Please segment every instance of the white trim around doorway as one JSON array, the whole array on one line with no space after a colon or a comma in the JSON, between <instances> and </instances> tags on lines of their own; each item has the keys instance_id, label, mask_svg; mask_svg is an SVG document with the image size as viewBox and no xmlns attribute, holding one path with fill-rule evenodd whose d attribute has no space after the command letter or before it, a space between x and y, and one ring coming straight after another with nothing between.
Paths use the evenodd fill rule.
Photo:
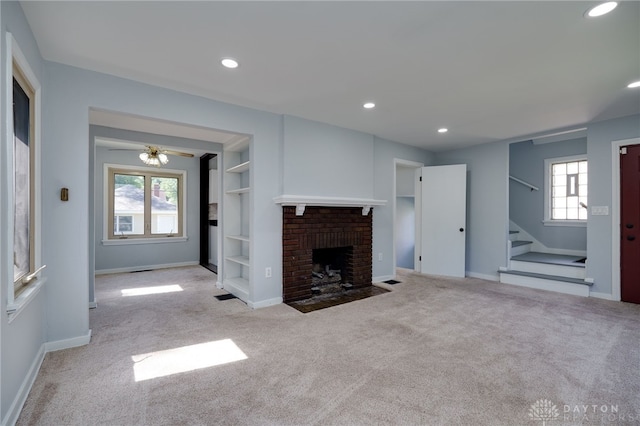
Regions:
<instances>
[{"instance_id":1,"label":"white trim around doorway","mask_svg":"<svg viewBox=\"0 0 640 426\"><path fill-rule=\"evenodd\" d=\"M392 207L393 239L392 249L393 274L393 278L395 278L395 271L397 267L396 238L396 212L397 204L396 206L397 192L397 170L399 166L409 168L419 169L424 167L424 163L396 158L394 158L393 189L392 187ZM416 247L414 251L414 270L419 272L419 264L417 263L418 255L418 242L420 221L418 219L418 210L419 196L418 189L417 187L413 190L415 191L416 215L416 234L415 241Z\"/></svg>"}]
</instances>

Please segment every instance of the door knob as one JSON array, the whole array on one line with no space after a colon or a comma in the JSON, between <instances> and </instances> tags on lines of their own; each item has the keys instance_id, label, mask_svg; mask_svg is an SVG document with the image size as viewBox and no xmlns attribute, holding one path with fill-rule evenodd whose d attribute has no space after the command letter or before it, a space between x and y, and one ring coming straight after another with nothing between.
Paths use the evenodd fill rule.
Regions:
<instances>
[{"instance_id":1,"label":"door knob","mask_svg":"<svg viewBox=\"0 0 640 426\"><path fill-rule=\"evenodd\" d=\"M460 232L464 232L464 228L460 228L459 230Z\"/></svg>"}]
</instances>

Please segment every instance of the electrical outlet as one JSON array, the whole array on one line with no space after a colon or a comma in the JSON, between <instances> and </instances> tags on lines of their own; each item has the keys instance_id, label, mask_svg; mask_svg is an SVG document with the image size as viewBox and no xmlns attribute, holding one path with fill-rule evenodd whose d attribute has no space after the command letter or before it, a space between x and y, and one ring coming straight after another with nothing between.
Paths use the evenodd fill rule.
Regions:
<instances>
[{"instance_id":1,"label":"electrical outlet","mask_svg":"<svg viewBox=\"0 0 640 426\"><path fill-rule=\"evenodd\" d=\"M267 278L271 278L272 276L272 268L270 267L266 267L265 270L265 277Z\"/></svg>"},{"instance_id":2,"label":"electrical outlet","mask_svg":"<svg viewBox=\"0 0 640 426\"><path fill-rule=\"evenodd\" d=\"M378 255L378 261L382 261L383 259L383 255L384 254L380 253Z\"/></svg>"}]
</instances>

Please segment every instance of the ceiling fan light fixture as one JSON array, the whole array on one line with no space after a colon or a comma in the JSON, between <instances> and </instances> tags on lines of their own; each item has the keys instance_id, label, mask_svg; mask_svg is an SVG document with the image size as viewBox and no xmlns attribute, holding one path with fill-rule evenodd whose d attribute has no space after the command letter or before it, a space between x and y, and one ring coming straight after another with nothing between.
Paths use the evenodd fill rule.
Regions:
<instances>
[{"instance_id":1,"label":"ceiling fan light fixture","mask_svg":"<svg viewBox=\"0 0 640 426\"><path fill-rule=\"evenodd\" d=\"M139 158L144 164L152 166L159 167L168 163L168 158L165 154L151 151L152 152L146 152L146 151L139 154Z\"/></svg>"},{"instance_id":2,"label":"ceiling fan light fixture","mask_svg":"<svg viewBox=\"0 0 640 426\"><path fill-rule=\"evenodd\" d=\"M628 84L627 88L639 88L640 86L640 80L633 82L629 84Z\"/></svg>"}]
</instances>

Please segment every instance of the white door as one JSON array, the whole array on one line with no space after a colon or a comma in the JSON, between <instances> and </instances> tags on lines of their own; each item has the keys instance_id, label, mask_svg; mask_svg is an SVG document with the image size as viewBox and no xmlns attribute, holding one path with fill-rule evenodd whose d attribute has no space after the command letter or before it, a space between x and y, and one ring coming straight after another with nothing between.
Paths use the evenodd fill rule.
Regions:
<instances>
[{"instance_id":1,"label":"white door","mask_svg":"<svg viewBox=\"0 0 640 426\"><path fill-rule=\"evenodd\" d=\"M422 167L421 196L421 235L420 272L427 274L461 277L465 277L466 195L466 164L426 167Z\"/></svg>"}]
</instances>

